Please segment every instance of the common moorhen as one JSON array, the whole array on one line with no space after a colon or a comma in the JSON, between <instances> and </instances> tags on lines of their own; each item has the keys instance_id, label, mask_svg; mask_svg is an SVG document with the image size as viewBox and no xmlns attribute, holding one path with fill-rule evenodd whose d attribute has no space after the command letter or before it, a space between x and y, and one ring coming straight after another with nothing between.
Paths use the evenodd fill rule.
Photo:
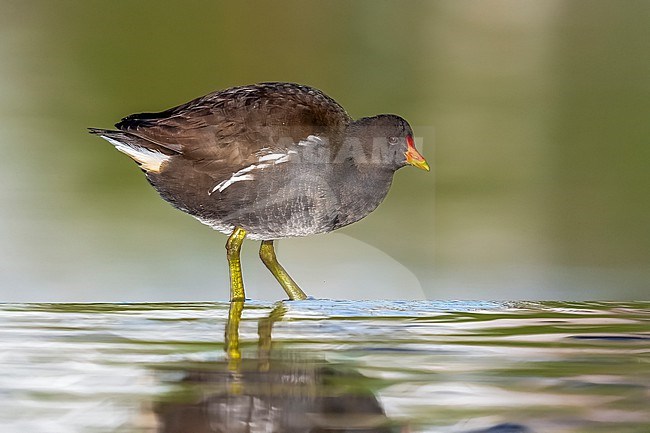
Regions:
<instances>
[{"instance_id":1,"label":"common moorhen","mask_svg":"<svg viewBox=\"0 0 650 433\"><path fill-rule=\"evenodd\" d=\"M163 112L134 114L126 117L115 125L118 130L90 129L91 133L100 136L137 162L151 184L167 202L216 230L229 235L226 245L230 274L231 301L245 299L240 260L240 249L244 238L261 240L260 257L291 299L306 299L305 294L277 261L273 245L275 239L329 232L360 220L374 210L386 196L396 170L409 164L428 171L429 165L415 148L412 129L406 120L396 115L385 114L353 120L338 103L317 89L292 83L271 82L231 88L211 93Z\"/></svg>"}]
</instances>

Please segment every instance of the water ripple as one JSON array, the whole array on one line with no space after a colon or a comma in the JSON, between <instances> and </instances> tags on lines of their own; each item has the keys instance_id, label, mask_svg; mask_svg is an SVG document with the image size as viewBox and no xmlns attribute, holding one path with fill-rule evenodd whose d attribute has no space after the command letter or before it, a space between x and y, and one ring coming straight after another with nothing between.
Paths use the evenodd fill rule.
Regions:
<instances>
[{"instance_id":1,"label":"water ripple","mask_svg":"<svg viewBox=\"0 0 650 433\"><path fill-rule=\"evenodd\" d=\"M167 428L197 410L207 413L206 422L213 426L229 425L246 411L257 414L246 426L284 426L284 431L304 431L308 427L350 428L353 424L358 431L487 432L541 431L548 432L650 432L650 417L647 407L650 395L650 303L438 301L336 301L312 299L301 302L250 302L245 305L238 331L242 361L236 369L226 354L225 334L229 303L114 304L7 304L0 306L0 418L3 432L101 432L105 431L172 432ZM333 418L337 410L349 414ZM303 425L301 430L287 420Z\"/></svg>"}]
</instances>

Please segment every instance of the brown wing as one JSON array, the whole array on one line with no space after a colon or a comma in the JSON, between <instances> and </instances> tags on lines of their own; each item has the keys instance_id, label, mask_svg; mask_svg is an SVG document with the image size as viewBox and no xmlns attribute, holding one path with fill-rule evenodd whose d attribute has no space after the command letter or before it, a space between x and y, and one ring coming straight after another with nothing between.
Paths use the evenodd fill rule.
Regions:
<instances>
[{"instance_id":1,"label":"brown wing","mask_svg":"<svg viewBox=\"0 0 650 433\"><path fill-rule=\"evenodd\" d=\"M256 161L261 150L282 151L311 135L334 137L342 131L351 119L340 105L317 89L288 83L263 83L256 85L237 87L212 93L184 104L159 113L145 113L130 115L116 124L117 128L160 146L182 154L184 158L194 161L195 168L208 171L214 166L225 162L234 167L242 167Z\"/></svg>"}]
</instances>

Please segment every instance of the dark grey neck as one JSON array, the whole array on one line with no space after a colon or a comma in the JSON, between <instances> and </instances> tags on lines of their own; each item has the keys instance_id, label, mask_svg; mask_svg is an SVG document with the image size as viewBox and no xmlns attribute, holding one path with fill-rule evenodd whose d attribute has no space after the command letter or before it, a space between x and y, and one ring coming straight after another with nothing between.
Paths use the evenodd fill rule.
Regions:
<instances>
[{"instance_id":1,"label":"dark grey neck","mask_svg":"<svg viewBox=\"0 0 650 433\"><path fill-rule=\"evenodd\" d=\"M337 228L356 222L376 209L386 196L391 185L394 174L394 170L372 164L365 164L357 165L341 164L335 170L337 178L341 180L337 193L340 205L339 224Z\"/></svg>"}]
</instances>

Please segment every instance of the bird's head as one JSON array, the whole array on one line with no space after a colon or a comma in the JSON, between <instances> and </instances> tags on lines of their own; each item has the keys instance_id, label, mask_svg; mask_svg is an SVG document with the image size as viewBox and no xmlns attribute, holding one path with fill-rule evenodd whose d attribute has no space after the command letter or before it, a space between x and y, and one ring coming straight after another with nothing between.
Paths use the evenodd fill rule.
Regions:
<instances>
[{"instance_id":1,"label":"bird's head","mask_svg":"<svg viewBox=\"0 0 650 433\"><path fill-rule=\"evenodd\" d=\"M350 124L347 136L347 151L351 153L358 166L362 163L375 164L382 167L388 167L394 170L409 165L428 171L430 170L429 165L416 148L412 129L406 120L399 116L390 114L384 114L372 117L362 118ZM355 150L355 143L358 145Z\"/></svg>"}]
</instances>

